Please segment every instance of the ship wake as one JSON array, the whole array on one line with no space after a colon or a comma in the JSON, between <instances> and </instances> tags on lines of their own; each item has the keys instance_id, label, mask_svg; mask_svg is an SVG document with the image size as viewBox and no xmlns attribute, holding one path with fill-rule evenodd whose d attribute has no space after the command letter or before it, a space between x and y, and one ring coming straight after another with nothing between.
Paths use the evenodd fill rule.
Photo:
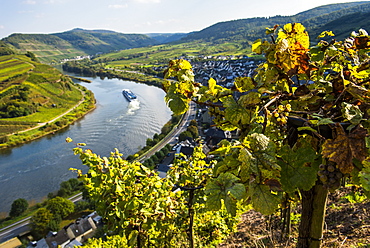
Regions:
<instances>
[{"instance_id":1,"label":"ship wake","mask_svg":"<svg viewBox=\"0 0 370 248\"><path fill-rule=\"evenodd\" d=\"M129 103L127 113L129 115L133 115L136 113L134 112L140 109L140 101L136 99L134 100L133 100Z\"/></svg>"}]
</instances>

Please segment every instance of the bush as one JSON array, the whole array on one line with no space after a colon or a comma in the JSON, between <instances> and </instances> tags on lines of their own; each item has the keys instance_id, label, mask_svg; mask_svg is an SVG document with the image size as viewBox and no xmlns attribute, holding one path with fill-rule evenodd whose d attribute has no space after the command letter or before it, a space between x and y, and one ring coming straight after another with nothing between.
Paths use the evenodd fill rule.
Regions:
<instances>
[{"instance_id":1,"label":"bush","mask_svg":"<svg viewBox=\"0 0 370 248\"><path fill-rule=\"evenodd\" d=\"M29 204L28 204L27 200L23 199L24 198L20 198L16 200L12 203L11 209L9 215L13 218L19 216L25 212L28 208Z\"/></svg>"}]
</instances>

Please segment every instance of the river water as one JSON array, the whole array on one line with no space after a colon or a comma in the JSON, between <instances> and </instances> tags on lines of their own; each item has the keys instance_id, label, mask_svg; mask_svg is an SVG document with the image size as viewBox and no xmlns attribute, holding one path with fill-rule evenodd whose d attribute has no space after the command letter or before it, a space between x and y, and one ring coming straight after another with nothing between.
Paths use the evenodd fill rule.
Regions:
<instances>
[{"instance_id":1,"label":"river water","mask_svg":"<svg viewBox=\"0 0 370 248\"><path fill-rule=\"evenodd\" d=\"M76 176L75 172L70 171L69 168L76 168L86 171L86 167L82 165L78 157L72 154L73 144L65 142L66 137L70 137L77 143L86 143L88 148L102 156L109 156L110 152L117 148L126 156L136 152L145 145L147 138L152 138L155 133L160 133L162 127L171 117L171 112L165 104L164 99L165 93L159 88L133 82L116 79L87 78L93 83L79 83L94 92L97 103L96 109L74 124L65 129L54 134L20 146L12 149L0 150L0 212L8 212L13 201L21 197L32 203L41 201L50 192L58 190L61 182ZM122 94L122 89L130 89L137 95L138 99L129 103Z\"/></svg>"}]
</instances>

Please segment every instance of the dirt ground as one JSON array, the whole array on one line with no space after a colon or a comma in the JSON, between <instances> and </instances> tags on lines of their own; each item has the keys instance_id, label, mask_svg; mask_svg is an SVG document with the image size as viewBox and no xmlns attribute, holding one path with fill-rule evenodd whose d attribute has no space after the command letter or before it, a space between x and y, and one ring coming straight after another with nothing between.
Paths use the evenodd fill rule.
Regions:
<instances>
[{"instance_id":1,"label":"dirt ground","mask_svg":"<svg viewBox=\"0 0 370 248\"><path fill-rule=\"evenodd\" d=\"M346 193L350 192L350 189L346 189L347 192L343 191L338 191L329 195L324 230L323 243L322 247L349 248L361 247L370 248L370 200L364 200L365 196L356 193L356 197L349 199L345 197ZM253 210L251 210L242 215L242 219L238 227L238 231L231 236L225 243L219 246L219 248L227 248L264 247L268 248L273 247L295 247L298 235L299 215L297 209L293 209L291 214L292 218L292 223L291 234L286 238L282 238L281 227L281 218L277 216L264 216Z\"/></svg>"}]
</instances>

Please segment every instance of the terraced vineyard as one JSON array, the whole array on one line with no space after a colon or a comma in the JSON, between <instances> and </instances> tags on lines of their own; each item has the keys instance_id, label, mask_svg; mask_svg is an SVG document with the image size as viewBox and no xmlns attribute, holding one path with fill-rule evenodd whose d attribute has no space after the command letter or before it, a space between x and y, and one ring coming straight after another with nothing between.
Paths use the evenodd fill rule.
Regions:
<instances>
[{"instance_id":1,"label":"terraced vineyard","mask_svg":"<svg viewBox=\"0 0 370 248\"><path fill-rule=\"evenodd\" d=\"M33 64L19 58L15 58L15 57L11 55L6 55L8 56L0 56L0 90L4 89L4 84L6 88L6 82L10 82L12 78L18 77L24 73L28 72L28 71L34 67Z\"/></svg>"},{"instance_id":2,"label":"terraced vineyard","mask_svg":"<svg viewBox=\"0 0 370 248\"><path fill-rule=\"evenodd\" d=\"M83 98L82 91L85 89L80 89L66 76L53 67L37 62L29 55L10 55L0 56L0 148L20 143L37 137L67 125L77 118L83 115L86 110L92 108L91 103L89 106L82 104L80 109L75 110L75 113L70 114L52 124L48 122L62 115L77 105ZM38 127L29 134L22 132L36 126ZM90 94L85 91L85 96ZM89 96L90 101L94 98Z\"/></svg>"}]
</instances>

